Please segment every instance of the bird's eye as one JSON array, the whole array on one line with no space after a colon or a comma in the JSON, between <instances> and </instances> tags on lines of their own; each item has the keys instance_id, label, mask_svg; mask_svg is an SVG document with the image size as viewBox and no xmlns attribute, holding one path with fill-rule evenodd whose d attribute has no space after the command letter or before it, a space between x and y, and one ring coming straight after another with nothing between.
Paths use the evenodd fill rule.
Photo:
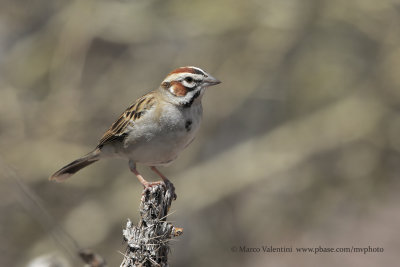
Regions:
<instances>
[{"instance_id":1,"label":"bird's eye","mask_svg":"<svg viewBox=\"0 0 400 267\"><path fill-rule=\"evenodd\" d=\"M193 78L191 77L186 77L185 80L186 82L191 83L193 82Z\"/></svg>"}]
</instances>

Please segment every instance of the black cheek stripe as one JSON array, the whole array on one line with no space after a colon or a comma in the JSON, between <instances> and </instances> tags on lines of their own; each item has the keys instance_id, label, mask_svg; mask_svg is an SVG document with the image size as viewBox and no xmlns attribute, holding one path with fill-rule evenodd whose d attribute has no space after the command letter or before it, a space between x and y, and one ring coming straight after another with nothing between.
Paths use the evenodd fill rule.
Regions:
<instances>
[{"instance_id":1,"label":"black cheek stripe","mask_svg":"<svg viewBox=\"0 0 400 267\"><path fill-rule=\"evenodd\" d=\"M190 106L193 104L194 100L200 96L200 91L197 91L189 101L185 103L183 103L183 107L186 108L192 107Z\"/></svg>"}]
</instances>

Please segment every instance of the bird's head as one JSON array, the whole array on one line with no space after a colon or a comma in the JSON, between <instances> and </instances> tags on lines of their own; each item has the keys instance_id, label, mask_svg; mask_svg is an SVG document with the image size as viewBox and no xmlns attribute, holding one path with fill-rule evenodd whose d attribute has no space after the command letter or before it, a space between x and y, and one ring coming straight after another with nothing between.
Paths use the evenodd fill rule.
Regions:
<instances>
[{"instance_id":1,"label":"bird's head","mask_svg":"<svg viewBox=\"0 0 400 267\"><path fill-rule=\"evenodd\" d=\"M220 81L201 69L196 67L190 66L179 68L169 73L162 83L160 88L172 103L184 106L189 107L196 101L200 101L203 95L206 88L221 83Z\"/></svg>"}]
</instances>

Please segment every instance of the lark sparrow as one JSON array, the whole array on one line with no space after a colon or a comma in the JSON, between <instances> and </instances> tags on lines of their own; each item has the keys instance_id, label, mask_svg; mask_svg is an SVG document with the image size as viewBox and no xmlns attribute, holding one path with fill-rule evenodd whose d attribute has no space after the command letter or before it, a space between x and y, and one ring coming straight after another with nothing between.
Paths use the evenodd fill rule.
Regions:
<instances>
[{"instance_id":1,"label":"lark sparrow","mask_svg":"<svg viewBox=\"0 0 400 267\"><path fill-rule=\"evenodd\" d=\"M49 179L59 182L63 181L81 169L101 159L115 157L128 159L130 170L134 173L145 188L161 182L148 183L136 169L136 162L148 166L165 181L169 180L155 167L168 165L177 158L180 152L193 141L199 128L202 117L202 107L201 100L207 87L219 84L218 80L199 68L190 66L177 69L168 74L158 89L143 96L126 109L119 118L105 133L94 150L86 155L70 163L52 175Z\"/></svg>"}]
</instances>

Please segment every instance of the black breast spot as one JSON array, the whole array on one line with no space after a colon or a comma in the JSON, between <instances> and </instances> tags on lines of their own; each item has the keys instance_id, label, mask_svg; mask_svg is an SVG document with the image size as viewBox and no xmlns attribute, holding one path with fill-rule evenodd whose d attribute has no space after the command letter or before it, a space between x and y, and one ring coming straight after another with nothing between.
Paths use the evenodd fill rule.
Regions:
<instances>
[{"instance_id":1,"label":"black breast spot","mask_svg":"<svg viewBox=\"0 0 400 267\"><path fill-rule=\"evenodd\" d=\"M192 120L187 120L185 123L185 128L188 133L191 129L192 121Z\"/></svg>"}]
</instances>

